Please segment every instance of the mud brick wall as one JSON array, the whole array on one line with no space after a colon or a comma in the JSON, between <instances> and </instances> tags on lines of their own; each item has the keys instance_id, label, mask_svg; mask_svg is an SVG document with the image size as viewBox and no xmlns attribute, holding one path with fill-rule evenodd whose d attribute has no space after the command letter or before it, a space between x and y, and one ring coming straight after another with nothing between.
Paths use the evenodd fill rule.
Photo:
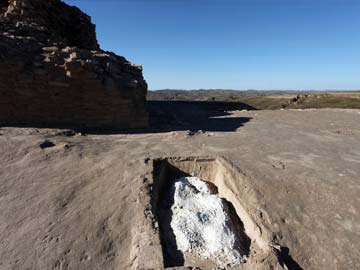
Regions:
<instances>
[{"instance_id":1,"label":"mud brick wall","mask_svg":"<svg viewBox=\"0 0 360 270\"><path fill-rule=\"evenodd\" d=\"M76 8L70 7L58 0L32 0L0 1L0 61L0 125L8 124L66 126L100 128L141 128L147 126L148 119L145 107L147 84L143 78L141 66L132 64L123 57L101 50L96 40L95 27L90 21L89 17Z\"/></svg>"},{"instance_id":2,"label":"mud brick wall","mask_svg":"<svg viewBox=\"0 0 360 270\"><path fill-rule=\"evenodd\" d=\"M6 8L3 12L3 19L12 22L21 22L40 27L46 32L53 41L62 42L70 46L75 46L81 48L93 50L99 49L99 45L96 38L95 25L91 23L91 18L77 8L69 6L63 2L58 0L0 0L0 8L2 6Z\"/></svg>"}]
</instances>

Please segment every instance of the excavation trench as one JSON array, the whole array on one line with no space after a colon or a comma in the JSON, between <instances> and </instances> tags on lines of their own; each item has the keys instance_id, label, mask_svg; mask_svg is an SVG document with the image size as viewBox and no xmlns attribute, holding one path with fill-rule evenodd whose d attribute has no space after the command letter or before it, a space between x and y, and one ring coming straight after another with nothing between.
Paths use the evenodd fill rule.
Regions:
<instances>
[{"instance_id":1,"label":"excavation trench","mask_svg":"<svg viewBox=\"0 0 360 270\"><path fill-rule=\"evenodd\" d=\"M189 266L204 269L245 269L242 267L255 265L260 269L271 269L260 266L263 264L283 270L283 264L279 261L278 254L270 245L270 234L255 221L248 207L244 207L244 202L251 200L244 187L245 183L241 176L225 159L187 157L185 158L167 158L154 160L154 167L151 203L154 216L159 226L159 230L164 268Z\"/></svg>"}]
</instances>

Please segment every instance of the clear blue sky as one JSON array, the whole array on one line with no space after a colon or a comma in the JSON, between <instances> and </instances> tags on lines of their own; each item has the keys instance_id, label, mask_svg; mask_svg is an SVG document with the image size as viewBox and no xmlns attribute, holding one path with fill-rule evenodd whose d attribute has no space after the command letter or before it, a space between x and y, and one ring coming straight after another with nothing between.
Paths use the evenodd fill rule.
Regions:
<instances>
[{"instance_id":1,"label":"clear blue sky","mask_svg":"<svg viewBox=\"0 0 360 270\"><path fill-rule=\"evenodd\" d=\"M305 90L316 89L360 89L360 0L354 0L66 0L65 2L77 6L90 15L97 26L98 39L102 48L126 57L129 61L143 65L145 78L149 85L149 89L161 89L165 88L182 89L217 88L228 89L301 89Z\"/></svg>"}]
</instances>

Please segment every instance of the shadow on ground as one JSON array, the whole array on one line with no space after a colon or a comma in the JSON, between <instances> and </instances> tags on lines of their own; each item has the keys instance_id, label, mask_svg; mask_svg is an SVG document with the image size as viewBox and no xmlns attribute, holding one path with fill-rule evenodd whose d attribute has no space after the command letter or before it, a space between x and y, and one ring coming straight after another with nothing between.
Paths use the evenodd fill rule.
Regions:
<instances>
[{"instance_id":1,"label":"shadow on ground","mask_svg":"<svg viewBox=\"0 0 360 270\"><path fill-rule=\"evenodd\" d=\"M228 111L241 110L255 110L255 108L243 103L235 102L217 102L213 101L209 102L204 101L147 101L147 108L149 115L149 127L144 129L93 129L76 127L69 125L59 125L43 124L39 125L25 124L0 125L0 127L8 126L15 127L49 128L62 129L70 129L78 133L99 135L112 134L133 134L156 133L175 131L184 131L189 130L193 132L200 131L211 131L228 132L235 131L240 127L251 120L251 118L245 117L228 117L232 114Z\"/></svg>"},{"instance_id":2,"label":"shadow on ground","mask_svg":"<svg viewBox=\"0 0 360 270\"><path fill-rule=\"evenodd\" d=\"M240 110L255 110L255 108L243 103L218 102L184 101L148 101L147 106L150 119L150 129L160 132L188 130L193 131L217 131L226 132L235 131L240 127L251 120L251 118L245 117L229 117L229 111Z\"/></svg>"}]
</instances>

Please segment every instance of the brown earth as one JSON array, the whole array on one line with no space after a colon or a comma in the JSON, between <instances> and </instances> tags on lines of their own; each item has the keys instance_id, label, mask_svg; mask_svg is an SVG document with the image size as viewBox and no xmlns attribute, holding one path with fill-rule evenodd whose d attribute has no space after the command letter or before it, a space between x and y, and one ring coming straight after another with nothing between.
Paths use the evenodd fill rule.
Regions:
<instances>
[{"instance_id":1,"label":"brown earth","mask_svg":"<svg viewBox=\"0 0 360 270\"><path fill-rule=\"evenodd\" d=\"M249 235L253 243L262 243L274 253L262 259L255 258L246 265L252 269L269 269L277 263L274 256L291 269L360 269L360 202L359 198L360 186L360 110L323 109L319 110L243 111L241 107L229 107L225 104L215 103L209 108L207 103L179 103L160 102L149 104L152 129L110 134L97 131L88 134L70 130L4 127L0 129L0 260L0 269L164 269L156 211L156 198L159 194L159 181L171 181L172 173L160 178L157 172L164 162L185 173L199 175L216 184L221 195L232 202L245 227L252 223L255 233ZM163 157L183 157L167 159Z\"/></svg>"}]
</instances>

